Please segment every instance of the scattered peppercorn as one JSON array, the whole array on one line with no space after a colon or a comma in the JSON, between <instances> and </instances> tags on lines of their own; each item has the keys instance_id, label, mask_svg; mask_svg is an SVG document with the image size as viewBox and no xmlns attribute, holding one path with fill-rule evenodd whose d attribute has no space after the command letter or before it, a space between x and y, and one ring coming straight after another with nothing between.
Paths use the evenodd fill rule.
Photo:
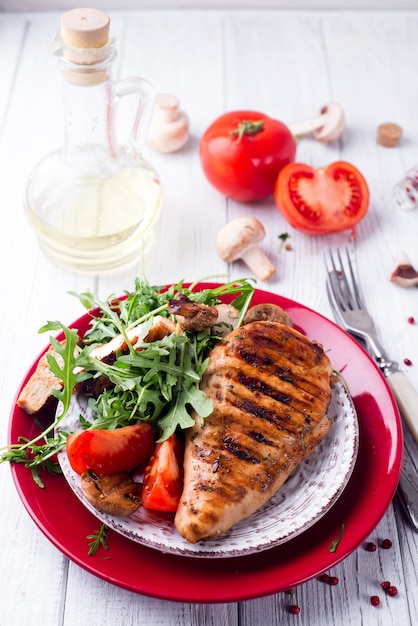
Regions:
<instances>
[{"instance_id":1,"label":"scattered peppercorn","mask_svg":"<svg viewBox=\"0 0 418 626\"><path fill-rule=\"evenodd\" d=\"M327 583L329 583L330 577L327 573L322 573L319 578L320 582Z\"/></svg>"},{"instance_id":2,"label":"scattered peppercorn","mask_svg":"<svg viewBox=\"0 0 418 626\"><path fill-rule=\"evenodd\" d=\"M408 358L405 358L404 360L404 364L408 366L411 366L412 365L412 361Z\"/></svg>"},{"instance_id":3,"label":"scattered peppercorn","mask_svg":"<svg viewBox=\"0 0 418 626\"><path fill-rule=\"evenodd\" d=\"M393 544L392 545L392 541L389 539L384 539L381 543L381 547L384 549L391 549Z\"/></svg>"},{"instance_id":4,"label":"scattered peppercorn","mask_svg":"<svg viewBox=\"0 0 418 626\"><path fill-rule=\"evenodd\" d=\"M390 581L383 581L381 584L382 589L386 591L391 585Z\"/></svg>"},{"instance_id":5,"label":"scattered peppercorn","mask_svg":"<svg viewBox=\"0 0 418 626\"><path fill-rule=\"evenodd\" d=\"M387 588L386 592L389 596L394 597L398 594L398 591L396 586L395 586L392 585Z\"/></svg>"},{"instance_id":6,"label":"scattered peppercorn","mask_svg":"<svg viewBox=\"0 0 418 626\"><path fill-rule=\"evenodd\" d=\"M339 578L335 576L331 576L328 581L331 586L335 586L339 584Z\"/></svg>"},{"instance_id":7,"label":"scattered peppercorn","mask_svg":"<svg viewBox=\"0 0 418 626\"><path fill-rule=\"evenodd\" d=\"M370 597L370 601L372 605L376 607L380 605L380 598L378 596L374 595Z\"/></svg>"},{"instance_id":8,"label":"scattered peppercorn","mask_svg":"<svg viewBox=\"0 0 418 626\"><path fill-rule=\"evenodd\" d=\"M414 324L415 322L415 320L413 316L408 317L408 320L407 320L409 324Z\"/></svg>"},{"instance_id":9,"label":"scattered peppercorn","mask_svg":"<svg viewBox=\"0 0 418 626\"><path fill-rule=\"evenodd\" d=\"M297 605L290 605L289 608L289 613L294 615L298 615L300 612L300 607Z\"/></svg>"},{"instance_id":10,"label":"scattered peppercorn","mask_svg":"<svg viewBox=\"0 0 418 626\"><path fill-rule=\"evenodd\" d=\"M371 542L367 542L365 546L365 549L370 552L375 552L377 548L376 544L375 543L370 541Z\"/></svg>"}]
</instances>

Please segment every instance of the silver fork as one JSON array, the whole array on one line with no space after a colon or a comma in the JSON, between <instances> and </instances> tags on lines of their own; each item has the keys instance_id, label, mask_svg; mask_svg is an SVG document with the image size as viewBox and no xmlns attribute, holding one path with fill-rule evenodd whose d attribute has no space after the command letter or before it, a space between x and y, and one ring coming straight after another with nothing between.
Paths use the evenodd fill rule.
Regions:
<instances>
[{"instance_id":1,"label":"silver fork","mask_svg":"<svg viewBox=\"0 0 418 626\"><path fill-rule=\"evenodd\" d=\"M390 359L376 337L373 321L362 301L355 269L356 260L353 247L338 251L325 253L325 261L327 269L327 290L330 303L337 321L341 326L351 334L365 342L368 351L374 359L385 376L393 392L398 404L402 415L407 423L416 442L418 443L418 395L406 376L399 368L398 363Z\"/></svg>"},{"instance_id":2,"label":"silver fork","mask_svg":"<svg viewBox=\"0 0 418 626\"><path fill-rule=\"evenodd\" d=\"M356 261L353 248L345 248L344 250L328 251L325 255L325 261L327 269L327 292L330 304L337 322L348 332L363 343L369 353L374 359L385 376L397 402L401 415L408 426L413 439L418 443L418 395L406 376L399 368L398 363L389 359L376 337L374 323L372 318L363 304L356 274ZM404 462L398 491L402 505L414 528L418 531L418 472L417 467L407 446L404 445Z\"/></svg>"},{"instance_id":3,"label":"silver fork","mask_svg":"<svg viewBox=\"0 0 418 626\"><path fill-rule=\"evenodd\" d=\"M376 337L374 323L372 318L362 302L355 271L355 256L352 249L347 247L341 251L337 249L334 253L330 250L325 255L325 260L328 272L327 287L328 297L335 316L341 325L349 332L362 339L365 343L368 351L376 361L381 369L385 369L388 373L398 370L398 363L387 358L384 350Z\"/></svg>"}]
</instances>

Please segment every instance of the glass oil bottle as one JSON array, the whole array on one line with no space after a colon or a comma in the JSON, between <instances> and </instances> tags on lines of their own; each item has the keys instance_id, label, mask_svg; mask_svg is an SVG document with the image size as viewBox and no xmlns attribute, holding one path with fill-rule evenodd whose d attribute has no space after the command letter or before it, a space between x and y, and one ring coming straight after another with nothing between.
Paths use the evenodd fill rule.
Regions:
<instances>
[{"instance_id":1,"label":"glass oil bottle","mask_svg":"<svg viewBox=\"0 0 418 626\"><path fill-rule=\"evenodd\" d=\"M138 261L151 245L153 228L159 216L162 202L162 191L159 177L153 166L143 158L142 151L154 107L154 89L145 79L129 78L113 82L110 70L116 54L115 41L109 39L109 17L101 11L93 9L74 9L62 15L60 32L56 36L53 47L62 77L64 96L64 146L44 158L35 168L28 181L25 198L26 215L37 233L42 248L48 257L58 265L68 270L82 273L97 274L123 269ZM117 100L127 95L133 96L139 100L131 135L126 145L119 145L116 138L115 117Z\"/></svg>"}]
</instances>

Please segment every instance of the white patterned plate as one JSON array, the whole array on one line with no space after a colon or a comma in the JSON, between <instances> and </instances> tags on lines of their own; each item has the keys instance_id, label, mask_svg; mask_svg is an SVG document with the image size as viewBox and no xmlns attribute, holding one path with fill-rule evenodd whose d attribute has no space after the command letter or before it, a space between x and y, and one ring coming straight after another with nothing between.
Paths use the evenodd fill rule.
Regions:
<instances>
[{"instance_id":1,"label":"white patterned plate","mask_svg":"<svg viewBox=\"0 0 418 626\"><path fill-rule=\"evenodd\" d=\"M344 489L354 468L358 449L358 425L356 412L350 396L342 382L338 381L333 388L333 393L328 415L334 423L327 435L309 457L297 467L282 487L264 506L217 539L190 544L178 534L173 524L173 516L168 514L158 514L141 507L129 517L114 517L96 510L85 498L81 489L79 476L71 469L65 450L59 454L59 461L65 477L71 488L84 505L102 522L115 531L136 542L163 552L192 557L233 557L245 555L274 547L292 539L312 526L332 507ZM79 414L89 420L90 412L85 397L75 395L70 410L59 425L59 429L69 433L80 429Z\"/></svg>"}]
</instances>

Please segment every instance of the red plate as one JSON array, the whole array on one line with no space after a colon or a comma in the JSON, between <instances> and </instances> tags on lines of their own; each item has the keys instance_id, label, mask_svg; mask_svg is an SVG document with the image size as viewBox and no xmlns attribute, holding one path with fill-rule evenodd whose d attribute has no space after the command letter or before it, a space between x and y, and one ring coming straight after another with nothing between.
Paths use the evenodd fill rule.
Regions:
<instances>
[{"instance_id":1,"label":"red plate","mask_svg":"<svg viewBox=\"0 0 418 626\"><path fill-rule=\"evenodd\" d=\"M351 391L359 418L360 442L357 463L348 485L332 509L311 528L291 541L276 548L255 555L226 559L201 559L163 554L133 542L111 531L108 552L101 550L89 558L87 536L99 528L100 523L80 502L62 477L44 476L45 490L36 486L28 469L13 463L11 467L16 487L25 507L38 527L57 548L74 562L96 576L121 587L146 595L180 602L235 602L280 592L307 581L344 559L364 541L383 516L395 493L401 469L403 442L401 425L397 407L385 379L365 351L345 332L321 315L293 301L258 289L252 303L271 302L283 307L290 314L295 326L309 337L322 343L329 355L335 369L342 371ZM16 442L19 436L31 438L39 432L32 419L16 406L12 412L9 429L9 442ZM72 325L82 331L87 327L89 317L87 313ZM344 523L343 535L335 553L329 551L330 546L340 533ZM36 361L22 382L21 388L34 370ZM201 288L213 287L213 284L201 284Z\"/></svg>"}]
</instances>

